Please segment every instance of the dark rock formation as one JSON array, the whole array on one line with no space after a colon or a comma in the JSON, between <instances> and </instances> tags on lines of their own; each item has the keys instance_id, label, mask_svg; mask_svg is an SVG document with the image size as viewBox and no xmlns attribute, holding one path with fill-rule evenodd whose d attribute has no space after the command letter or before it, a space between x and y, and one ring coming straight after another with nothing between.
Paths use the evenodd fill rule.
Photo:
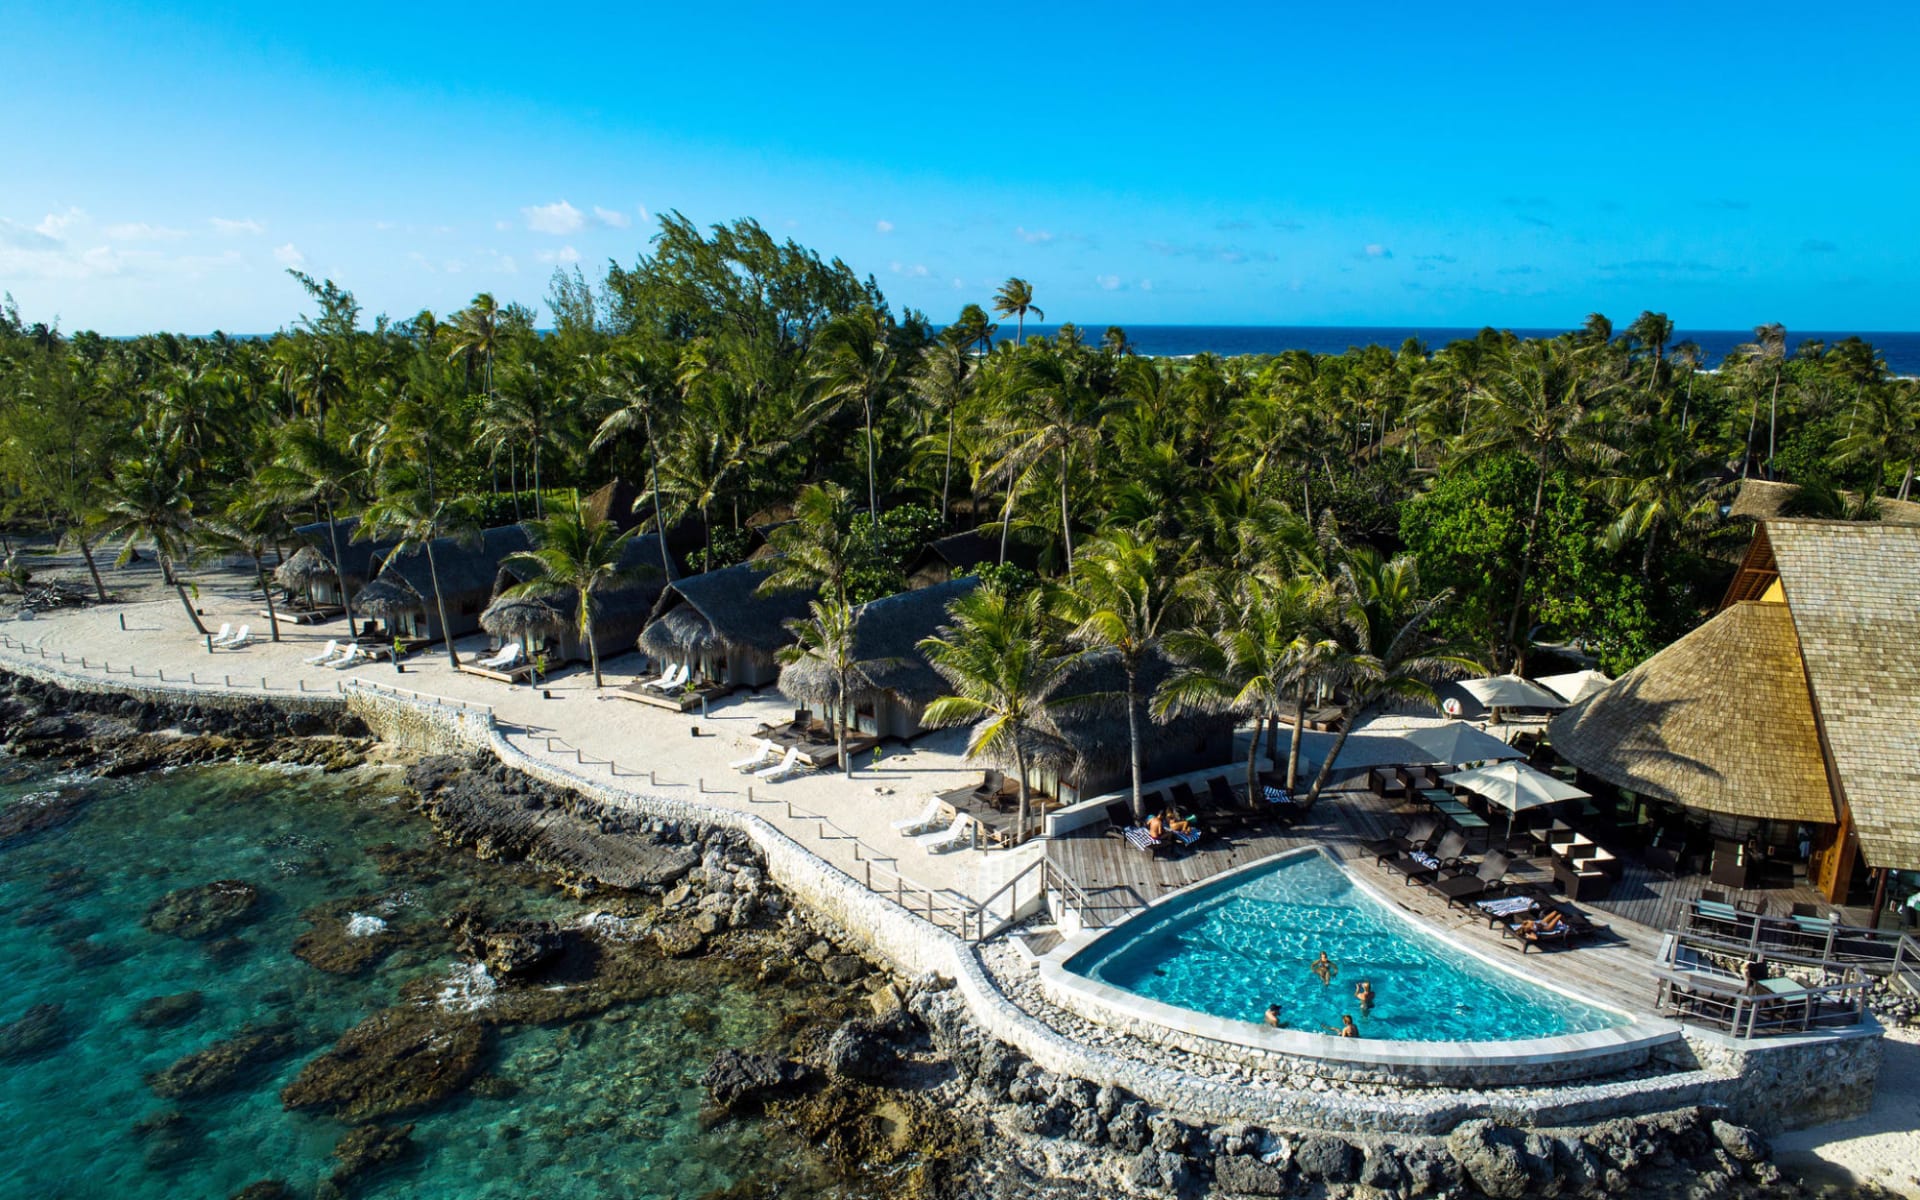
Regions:
<instances>
[{"instance_id":1,"label":"dark rock formation","mask_svg":"<svg viewBox=\"0 0 1920 1200\"><path fill-rule=\"evenodd\" d=\"M133 1018L135 1023L146 1028L165 1028L180 1024L190 1019L200 1011L204 1002L203 994L196 990L152 997L142 1003L136 1010Z\"/></svg>"},{"instance_id":2,"label":"dark rock formation","mask_svg":"<svg viewBox=\"0 0 1920 1200\"><path fill-rule=\"evenodd\" d=\"M0 848L65 824L77 817L86 808L87 798L79 792L33 793L20 798L0 810Z\"/></svg>"},{"instance_id":3,"label":"dark rock formation","mask_svg":"<svg viewBox=\"0 0 1920 1200\"><path fill-rule=\"evenodd\" d=\"M176 1109L151 1114L135 1122L132 1128L134 1135L143 1142L143 1165L150 1171L164 1171L198 1155L202 1147L201 1135L188 1118Z\"/></svg>"},{"instance_id":4,"label":"dark rock formation","mask_svg":"<svg viewBox=\"0 0 1920 1200\"><path fill-rule=\"evenodd\" d=\"M377 1012L343 1035L332 1048L309 1062L280 1095L286 1109L320 1108L343 1120L364 1121L430 1108L456 1093L478 1069L488 1040L485 1026L466 1016L405 1004Z\"/></svg>"},{"instance_id":5,"label":"dark rock formation","mask_svg":"<svg viewBox=\"0 0 1920 1200\"><path fill-rule=\"evenodd\" d=\"M449 916L444 924L453 935L458 950L483 962L494 977L501 979L533 974L556 959L564 948L563 932L551 921L514 921L488 927L479 913L465 909Z\"/></svg>"},{"instance_id":6,"label":"dark rock formation","mask_svg":"<svg viewBox=\"0 0 1920 1200\"><path fill-rule=\"evenodd\" d=\"M803 1064L771 1054L755 1053L729 1048L718 1053L700 1082L716 1105L724 1111L753 1112L770 1100L794 1094L811 1078L811 1071Z\"/></svg>"},{"instance_id":7,"label":"dark rock formation","mask_svg":"<svg viewBox=\"0 0 1920 1200\"><path fill-rule=\"evenodd\" d=\"M0 1062L21 1061L42 1056L66 1044L73 1034L61 1003L40 1003L31 1006L17 1019L0 1027Z\"/></svg>"},{"instance_id":8,"label":"dark rock formation","mask_svg":"<svg viewBox=\"0 0 1920 1200\"><path fill-rule=\"evenodd\" d=\"M283 1180L270 1179L253 1182L232 1195L228 1200L292 1200L293 1194Z\"/></svg>"},{"instance_id":9,"label":"dark rock formation","mask_svg":"<svg viewBox=\"0 0 1920 1200\"><path fill-rule=\"evenodd\" d=\"M159 1096L170 1099L208 1096L229 1090L258 1076L268 1067L298 1049L299 1042L293 1022L281 1022L247 1026L234 1036L189 1054L148 1078L149 1087Z\"/></svg>"},{"instance_id":10,"label":"dark rock formation","mask_svg":"<svg viewBox=\"0 0 1920 1200\"><path fill-rule=\"evenodd\" d=\"M332 1153L342 1164L331 1173L331 1183L343 1189L363 1175L404 1158L414 1149L411 1134L415 1126L410 1123L399 1127L366 1125L353 1128L339 1140Z\"/></svg>"},{"instance_id":11,"label":"dark rock formation","mask_svg":"<svg viewBox=\"0 0 1920 1200\"><path fill-rule=\"evenodd\" d=\"M222 880L170 892L153 903L144 920L146 927L154 932L195 940L214 937L253 918L260 896L259 889L253 884L236 880Z\"/></svg>"}]
</instances>

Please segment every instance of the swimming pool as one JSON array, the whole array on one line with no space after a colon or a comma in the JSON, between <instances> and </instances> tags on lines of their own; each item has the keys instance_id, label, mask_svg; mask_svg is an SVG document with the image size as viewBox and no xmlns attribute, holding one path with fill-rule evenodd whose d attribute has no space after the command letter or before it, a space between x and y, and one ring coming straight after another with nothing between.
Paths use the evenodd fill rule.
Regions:
<instances>
[{"instance_id":1,"label":"swimming pool","mask_svg":"<svg viewBox=\"0 0 1920 1200\"><path fill-rule=\"evenodd\" d=\"M1345 869L1317 850L1286 855L1177 895L1108 930L1065 961L1064 971L1178 1009L1259 1025L1269 1004L1279 1004L1283 1030L1323 1035L1338 1031L1343 1014L1352 1016L1362 1038L1422 1042L1496 1042L1552 1038L1615 1029L1633 1022L1627 1015L1578 1000L1491 965L1424 930L1354 882ZM1323 950L1338 968L1326 984L1309 967ZM1376 997L1369 1011L1353 995L1361 980L1370 981Z\"/></svg>"}]
</instances>

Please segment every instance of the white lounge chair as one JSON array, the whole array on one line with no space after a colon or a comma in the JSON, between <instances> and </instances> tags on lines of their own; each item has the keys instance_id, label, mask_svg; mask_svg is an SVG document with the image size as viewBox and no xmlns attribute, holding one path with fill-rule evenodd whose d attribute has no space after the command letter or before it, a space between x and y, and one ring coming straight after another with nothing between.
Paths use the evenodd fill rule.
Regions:
<instances>
[{"instance_id":1,"label":"white lounge chair","mask_svg":"<svg viewBox=\"0 0 1920 1200\"><path fill-rule=\"evenodd\" d=\"M344 655L326 664L332 669L339 670L358 665L371 660L372 655L355 643L347 647Z\"/></svg>"},{"instance_id":2,"label":"white lounge chair","mask_svg":"<svg viewBox=\"0 0 1920 1200\"><path fill-rule=\"evenodd\" d=\"M774 765L754 772L756 777L769 782L780 782L801 768L801 756L798 747L788 747L780 762Z\"/></svg>"},{"instance_id":3,"label":"white lounge chair","mask_svg":"<svg viewBox=\"0 0 1920 1200\"><path fill-rule=\"evenodd\" d=\"M916 816L892 822L891 827L904 836L912 837L930 832L938 828L947 807L946 802L937 797L929 800L925 808Z\"/></svg>"},{"instance_id":4,"label":"white lounge chair","mask_svg":"<svg viewBox=\"0 0 1920 1200\"><path fill-rule=\"evenodd\" d=\"M226 649L237 649L251 644L252 640L250 625L243 624L237 633L220 647Z\"/></svg>"},{"instance_id":5,"label":"white lounge chair","mask_svg":"<svg viewBox=\"0 0 1920 1200\"><path fill-rule=\"evenodd\" d=\"M643 678L635 681L644 687L656 687L660 686L670 679L680 669L678 664L671 664L666 669L656 676L651 678Z\"/></svg>"},{"instance_id":6,"label":"white lounge chair","mask_svg":"<svg viewBox=\"0 0 1920 1200\"><path fill-rule=\"evenodd\" d=\"M755 753L747 758L730 762L729 766L734 770L756 772L774 762L780 753L780 747L771 741L764 739L757 739L757 748Z\"/></svg>"},{"instance_id":7,"label":"white lounge chair","mask_svg":"<svg viewBox=\"0 0 1920 1200\"><path fill-rule=\"evenodd\" d=\"M473 665L484 669L502 671L510 671L519 666L524 652L524 647L517 641L503 647L492 656L476 660Z\"/></svg>"},{"instance_id":8,"label":"white lounge chair","mask_svg":"<svg viewBox=\"0 0 1920 1200\"><path fill-rule=\"evenodd\" d=\"M947 829L938 833L926 835L915 839L920 848L931 855L971 846L973 842L975 819L966 813L958 813Z\"/></svg>"},{"instance_id":9,"label":"white lounge chair","mask_svg":"<svg viewBox=\"0 0 1920 1200\"><path fill-rule=\"evenodd\" d=\"M688 682L691 673L689 665L680 664L673 667L657 681L652 682L648 686L659 691L671 691L679 688Z\"/></svg>"},{"instance_id":10,"label":"white lounge chair","mask_svg":"<svg viewBox=\"0 0 1920 1200\"><path fill-rule=\"evenodd\" d=\"M339 653L341 647L338 639L329 639L324 648L319 654L303 659L304 663L311 665L321 665L331 659Z\"/></svg>"},{"instance_id":11,"label":"white lounge chair","mask_svg":"<svg viewBox=\"0 0 1920 1200\"><path fill-rule=\"evenodd\" d=\"M218 632L212 635L211 644L217 647L222 646L232 637L232 623L223 623Z\"/></svg>"}]
</instances>

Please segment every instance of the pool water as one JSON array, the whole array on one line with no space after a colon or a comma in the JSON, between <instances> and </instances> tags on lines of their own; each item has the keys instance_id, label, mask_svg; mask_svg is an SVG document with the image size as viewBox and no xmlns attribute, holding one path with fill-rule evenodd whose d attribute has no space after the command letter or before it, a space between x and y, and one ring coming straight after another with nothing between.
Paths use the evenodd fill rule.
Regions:
<instances>
[{"instance_id":1,"label":"pool water","mask_svg":"<svg viewBox=\"0 0 1920 1200\"><path fill-rule=\"evenodd\" d=\"M1501 1041L1566 1035L1624 1025L1628 1018L1538 986L1451 947L1359 887L1343 868L1318 852L1292 855L1170 900L1124 922L1068 961L1067 970L1155 1001L1219 1017L1261 1023L1269 1005L1279 1004L1283 1029L1322 1034L1337 1032L1343 1015L1351 1014L1362 1037L1403 1041ZM1337 968L1325 984L1310 967L1323 950ZM1369 981L1376 996L1369 1012L1354 996L1357 984Z\"/></svg>"}]
</instances>

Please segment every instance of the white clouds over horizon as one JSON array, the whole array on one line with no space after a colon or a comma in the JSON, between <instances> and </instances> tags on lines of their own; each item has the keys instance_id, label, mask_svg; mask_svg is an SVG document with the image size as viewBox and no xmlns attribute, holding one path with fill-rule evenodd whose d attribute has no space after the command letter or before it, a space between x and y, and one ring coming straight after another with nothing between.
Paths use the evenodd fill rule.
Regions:
<instances>
[{"instance_id":1,"label":"white clouds over horizon","mask_svg":"<svg viewBox=\"0 0 1920 1200\"><path fill-rule=\"evenodd\" d=\"M250 218L236 219L214 217L209 219L210 224L216 232L225 235L255 235L264 234L266 227L262 222Z\"/></svg>"},{"instance_id":2,"label":"white clouds over horizon","mask_svg":"<svg viewBox=\"0 0 1920 1200\"><path fill-rule=\"evenodd\" d=\"M297 269L304 266L306 262L305 255L299 250L295 244L290 241L276 247L273 251L273 257L284 267Z\"/></svg>"}]
</instances>

